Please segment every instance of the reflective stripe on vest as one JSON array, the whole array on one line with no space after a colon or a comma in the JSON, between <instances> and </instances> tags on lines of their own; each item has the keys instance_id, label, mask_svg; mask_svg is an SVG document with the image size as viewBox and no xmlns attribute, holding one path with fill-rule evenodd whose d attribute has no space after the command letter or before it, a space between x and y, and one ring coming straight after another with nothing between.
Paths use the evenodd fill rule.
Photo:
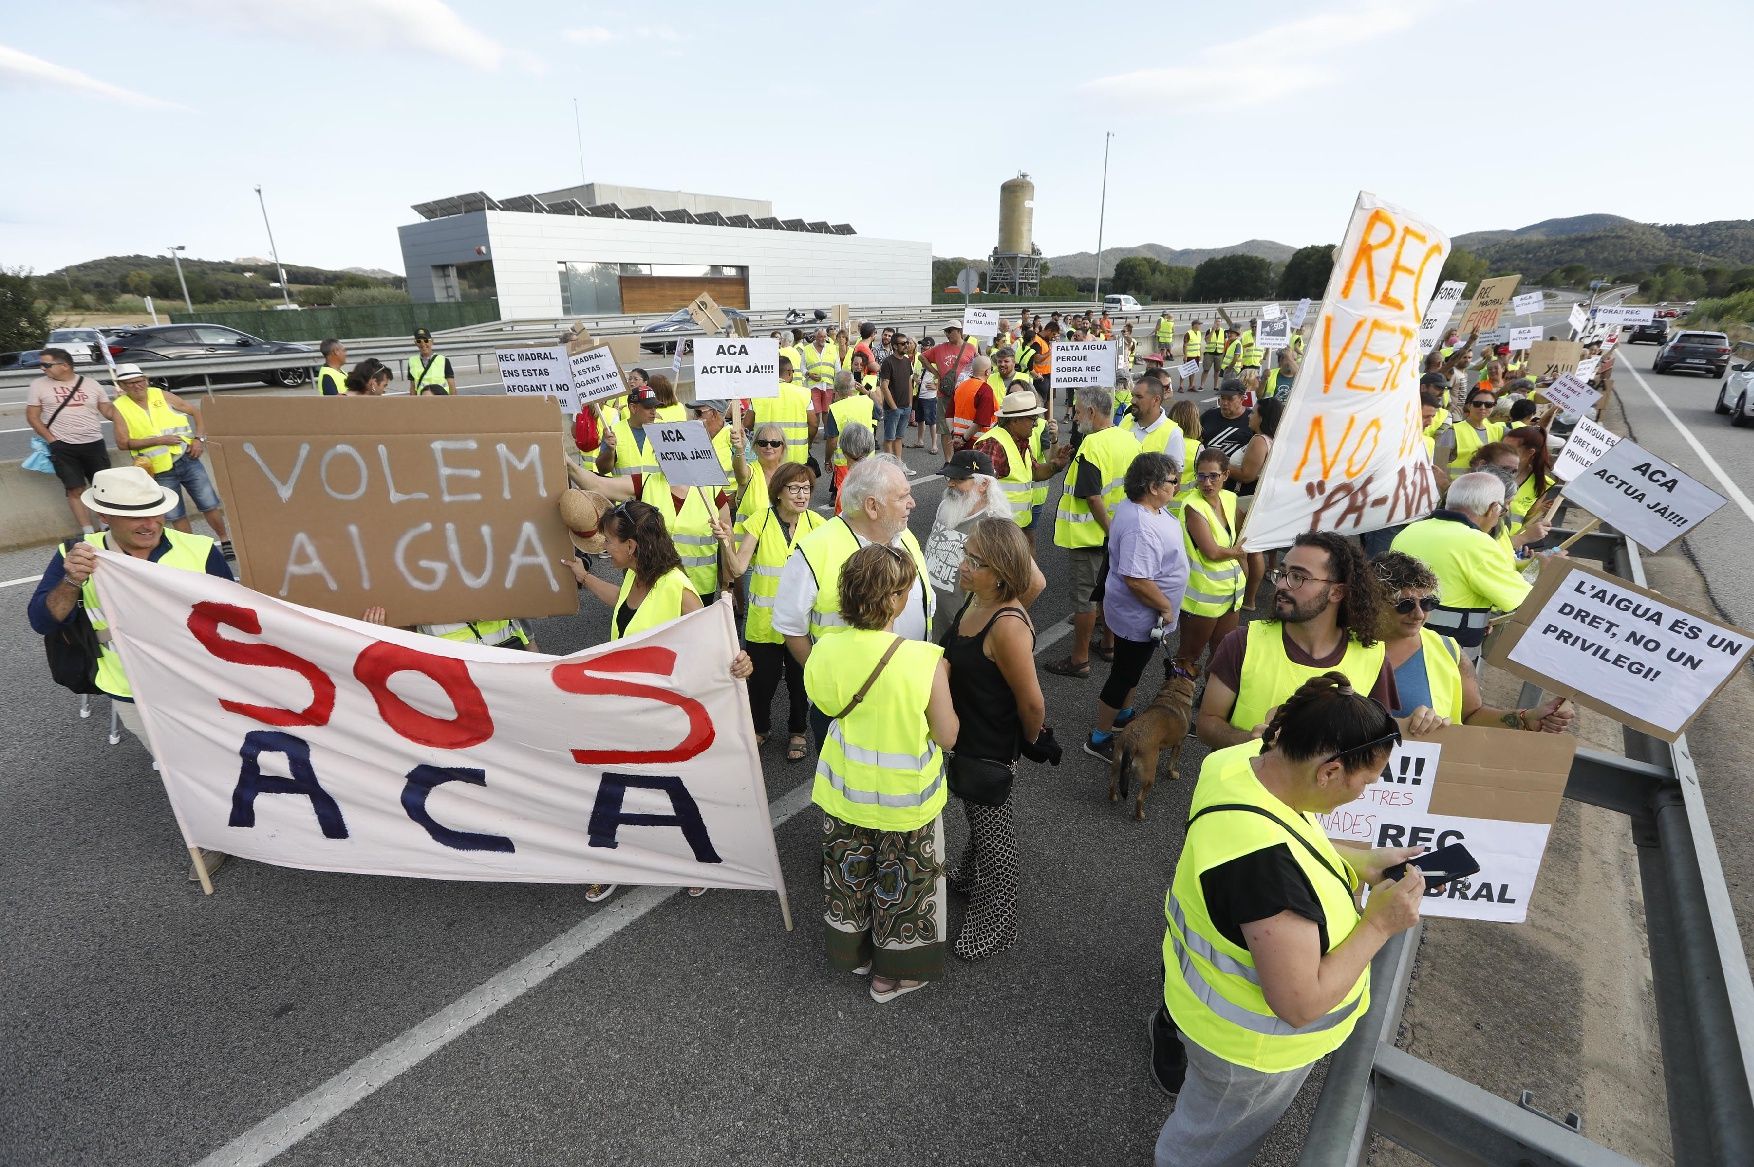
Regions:
<instances>
[{"instance_id":1,"label":"reflective stripe on vest","mask_svg":"<svg viewBox=\"0 0 1754 1167\"><path fill-rule=\"evenodd\" d=\"M636 439L632 428L626 421L617 423L612 429L616 439L614 477L629 477L635 475L656 475L659 470L648 438L643 445Z\"/></svg>"},{"instance_id":2,"label":"reflective stripe on vest","mask_svg":"<svg viewBox=\"0 0 1754 1167\"><path fill-rule=\"evenodd\" d=\"M417 394L423 389L434 388L448 393L448 379L445 373L449 367L446 358L435 352L430 362L422 365L418 353L408 358L408 371Z\"/></svg>"},{"instance_id":3,"label":"reflective stripe on vest","mask_svg":"<svg viewBox=\"0 0 1754 1167\"><path fill-rule=\"evenodd\" d=\"M112 400L116 408L125 418L128 435L135 439L161 435L189 435L193 430L187 416L171 408L158 387L148 387L147 404L143 409L125 392L117 394ZM155 476L169 471L186 448L186 442L174 438L170 442L149 447L138 447L128 452L135 457L145 457L151 461L147 471Z\"/></svg>"},{"instance_id":4,"label":"reflective stripe on vest","mask_svg":"<svg viewBox=\"0 0 1754 1167\"><path fill-rule=\"evenodd\" d=\"M1246 732L1265 722L1267 712L1292 696L1303 683L1332 669L1300 665L1291 661L1284 645L1282 624L1275 621L1254 621L1247 625L1247 638L1239 689L1230 719L1230 725ZM1366 695L1375 689L1387 652L1381 640L1366 648L1348 635L1344 656L1335 668L1345 674L1356 692Z\"/></svg>"},{"instance_id":5,"label":"reflective stripe on vest","mask_svg":"<svg viewBox=\"0 0 1754 1167\"><path fill-rule=\"evenodd\" d=\"M112 644L108 622L102 610L94 580L88 576L81 588L82 603L99 642L99 658L95 682L100 691L113 696L132 698L132 689L123 671L120 656ZM170 543L170 548L156 562L163 566L189 571L204 573L214 542L210 537L183 533L166 525L162 534ZM107 547L107 531L84 536L83 542L101 549Z\"/></svg>"},{"instance_id":6,"label":"reflective stripe on vest","mask_svg":"<svg viewBox=\"0 0 1754 1167\"><path fill-rule=\"evenodd\" d=\"M1204 496L1196 493L1182 500L1184 543L1189 562L1189 571L1181 609L1185 613L1213 618L1224 615L1238 607L1246 585L1241 564L1234 560L1208 560L1200 551L1185 522L1185 515L1190 509L1204 517L1215 544L1226 545L1220 531L1219 517ZM1220 502L1224 527L1228 527L1231 541L1235 538L1237 497L1232 491L1221 491Z\"/></svg>"},{"instance_id":7,"label":"reflective stripe on vest","mask_svg":"<svg viewBox=\"0 0 1754 1167\"><path fill-rule=\"evenodd\" d=\"M751 561L749 585L750 606L746 617L745 640L754 643L783 644L785 638L772 628L772 608L777 597L784 566L803 537L827 521L813 510L803 510L795 523L791 539L786 537L783 525L770 507L757 515L750 528L757 534L757 542Z\"/></svg>"},{"instance_id":8,"label":"reflective stripe on vest","mask_svg":"<svg viewBox=\"0 0 1754 1167\"><path fill-rule=\"evenodd\" d=\"M491 620L470 622L421 625L418 629L425 634L457 643L478 643L491 646L498 646L513 641L526 645L530 642L528 634L519 622L511 620Z\"/></svg>"},{"instance_id":9,"label":"reflective stripe on vest","mask_svg":"<svg viewBox=\"0 0 1754 1167\"><path fill-rule=\"evenodd\" d=\"M976 441L995 440L1004 452L1007 460L1007 473L999 482L1010 506L1013 519L1020 527L1027 527L1030 523L1034 492L1033 463L1020 452L1011 435L1002 425L996 425L980 436Z\"/></svg>"},{"instance_id":10,"label":"reflective stripe on vest","mask_svg":"<svg viewBox=\"0 0 1754 1167\"><path fill-rule=\"evenodd\" d=\"M1184 358L1197 360L1202 357L1204 350L1204 336L1197 330L1189 330L1184 336Z\"/></svg>"},{"instance_id":11,"label":"reflective stripe on vest","mask_svg":"<svg viewBox=\"0 0 1754 1167\"><path fill-rule=\"evenodd\" d=\"M711 524L717 513L702 495L708 488L689 488L679 509L668 480L659 475L646 478L641 498L658 510L676 548L682 569L696 592L703 597L719 591L718 540L712 533Z\"/></svg>"},{"instance_id":12,"label":"reflective stripe on vest","mask_svg":"<svg viewBox=\"0 0 1754 1167\"><path fill-rule=\"evenodd\" d=\"M868 396L861 392L847 396L834 402L829 409L835 422L837 435L855 425L865 425L873 429L873 435L877 436L875 404ZM848 465L847 460L837 445L832 464L836 466Z\"/></svg>"},{"instance_id":13,"label":"reflective stripe on vest","mask_svg":"<svg viewBox=\"0 0 1754 1167\"><path fill-rule=\"evenodd\" d=\"M1098 523L1086 500L1074 496L1080 461L1096 467L1103 483L1102 501L1111 517L1124 496L1124 480L1127 469L1139 452L1138 444L1131 434L1117 427L1112 426L1087 435L1068 465L1055 516L1054 539L1055 545L1072 549L1102 547L1106 540L1106 533Z\"/></svg>"},{"instance_id":14,"label":"reflective stripe on vest","mask_svg":"<svg viewBox=\"0 0 1754 1167\"><path fill-rule=\"evenodd\" d=\"M798 550L812 574L818 589L809 614L809 635L813 642L819 641L825 633L847 627L839 609L839 579L842 566L863 544L844 518L839 516L827 521L799 542ZM922 593L926 627L931 627L936 601L922 549L911 531L904 529L901 536L901 545L914 561Z\"/></svg>"},{"instance_id":15,"label":"reflective stripe on vest","mask_svg":"<svg viewBox=\"0 0 1754 1167\"><path fill-rule=\"evenodd\" d=\"M614 608L611 613L610 640L617 640L657 626L680 617L683 593L697 591L680 569L672 569L659 578L652 586L629 622L625 633L619 629L619 617L634 583L634 572L630 569L625 574Z\"/></svg>"},{"instance_id":16,"label":"reflective stripe on vest","mask_svg":"<svg viewBox=\"0 0 1754 1167\"><path fill-rule=\"evenodd\" d=\"M808 461L810 400L807 390L788 382L780 382L778 395L771 398L756 398L751 403L756 431L763 425L778 425L787 444L786 459L802 464Z\"/></svg>"},{"instance_id":17,"label":"reflective stripe on vest","mask_svg":"<svg viewBox=\"0 0 1754 1167\"><path fill-rule=\"evenodd\" d=\"M1244 980L1257 987L1261 984L1254 969L1220 952L1201 936L1186 929L1184 911L1172 891L1169 900L1169 917L1181 930L1179 935L1173 930L1166 933L1176 957L1176 963L1195 998L1219 1017L1251 1032L1272 1037L1305 1035L1323 1032L1343 1023L1357 1014L1363 995L1356 996L1306 1026L1295 1027L1273 1014L1261 1014L1230 1002L1206 979L1189 953L1196 953L1221 972Z\"/></svg>"}]
</instances>

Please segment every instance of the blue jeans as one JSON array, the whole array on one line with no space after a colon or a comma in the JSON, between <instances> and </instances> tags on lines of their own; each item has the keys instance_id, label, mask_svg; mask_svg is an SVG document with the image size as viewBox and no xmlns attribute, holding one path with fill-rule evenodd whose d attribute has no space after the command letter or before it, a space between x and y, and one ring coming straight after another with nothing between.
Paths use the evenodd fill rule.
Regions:
<instances>
[{"instance_id":1,"label":"blue jeans","mask_svg":"<svg viewBox=\"0 0 1754 1167\"><path fill-rule=\"evenodd\" d=\"M178 493L176 507L164 517L167 522L182 519L187 514L183 494L185 490L197 509L203 513L219 509L221 502L202 461L185 456L179 456L168 470L154 476L157 483Z\"/></svg>"},{"instance_id":2,"label":"blue jeans","mask_svg":"<svg viewBox=\"0 0 1754 1167\"><path fill-rule=\"evenodd\" d=\"M897 441L901 439L911 419L911 408L884 409L882 417L882 438L886 441Z\"/></svg>"}]
</instances>

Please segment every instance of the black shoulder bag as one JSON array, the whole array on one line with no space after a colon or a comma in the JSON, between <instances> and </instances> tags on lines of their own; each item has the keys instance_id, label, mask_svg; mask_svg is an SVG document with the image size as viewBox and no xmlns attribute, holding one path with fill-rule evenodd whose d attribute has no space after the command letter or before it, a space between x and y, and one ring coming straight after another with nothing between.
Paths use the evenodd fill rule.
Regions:
<instances>
[{"instance_id":1,"label":"black shoulder bag","mask_svg":"<svg viewBox=\"0 0 1754 1167\"><path fill-rule=\"evenodd\" d=\"M100 650L99 642L84 605L82 587L80 598L66 620L56 629L43 638L52 679L59 685L79 694L95 694L101 692L96 683ZM80 540L66 540L62 546L64 558L66 554Z\"/></svg>"}]
</instances>

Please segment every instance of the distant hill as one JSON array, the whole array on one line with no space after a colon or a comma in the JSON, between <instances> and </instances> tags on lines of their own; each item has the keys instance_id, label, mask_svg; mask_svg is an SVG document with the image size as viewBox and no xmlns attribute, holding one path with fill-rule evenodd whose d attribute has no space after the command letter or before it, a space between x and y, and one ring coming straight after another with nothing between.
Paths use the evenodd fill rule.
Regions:
<instances>
[{"instance_id":1,"label":"distant hill","mask_svg":"<svg viewBox=\"0 0 1754 1167\"><path fill-rule=\"evenodd\" d=\"M1592 214L1547 220L1517 229L1472 232L1453 237L1453 245L1483 257L1494 271L1520 270L1530 278L1569 264L1580 264L1605 273L1645 272L1667 262L1692 267L1740 267L1754 265L1754 220L1732 220L1698 224L1648 224L1609 214Z\"/></svg>"},{"instance_id":2,"label":"distant hill","mask_svg":"<svg viewBox=\"0 0 1754 1167\"><path fill-rule=\"evenodd\" d=\"M1240 253L1263 257L1277 264L1283 264L1295 251L1294 247L1268 240L1251 239L1235 245L1216 248L1190 248L1182 249L1151 243L1135 246L1105 247L1103 253L1103 278L1112 276L1115 264L1122 259L1134 256L1143 256L1156 259L1170 266L1193 267L1207 259ZM1089 278L1095 275L1095 252L1086 251L1044 258L1051 274L1080 278Z\"/></svg>"},{"instance_id":3,"label":"distant hill","mask_svg":"<svg viewBox=\"0 0 1754 1167\"><path fill-rule=\"evenodd\" d=\"M128 255L104 257L68 266L38 278L48 285L60 284L87 295L102 298L123 294L148 295L181 300L181 290L174 262L169 255ZM279 300L280 292L270 286L277 278L272 260L251 259L224 261L185 258L181 262L182 275L195 301L234 300ZM398 289L405 285L402 277L385 272L329 269L297 264L285 265L286 278L291 288Z\"/></svg>"}]
</instances>

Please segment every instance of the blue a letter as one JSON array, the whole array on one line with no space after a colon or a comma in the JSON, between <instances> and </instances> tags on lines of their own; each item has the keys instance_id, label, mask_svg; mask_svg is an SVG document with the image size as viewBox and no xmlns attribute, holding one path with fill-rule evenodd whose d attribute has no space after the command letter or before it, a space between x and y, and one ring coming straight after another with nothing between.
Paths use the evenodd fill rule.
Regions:
<instances>
[{"instance_id":1,"label":"blue a letter","mask_svg":"<svg viewBox=\"0 0 1754 1167\"><path fill-rule=\"evenodd\" d=\"M645 776L604 772L588 826L589 846L613 849L618 846L616 836L619 825L652 826L674 826L681 830L699 863L722 863L712 845L706 826L695 801L678 776ZM668 795L674 813L669 815L634 813L623 813L622 806L629 786L662 791Z\"/></svg>"},{"instance_id":2,"label":"blue a letter","mask_svg":"<svg viewBox=\"0 0 1754 1167\"><path fill-rule=\"evenodd\" d=\"M253 828L256 824L254 801L259 794L292 794L309 797L324 837L331 839L348 839L348 831L339 805L320 785L311 765L308 744L291 733L256 729L245 736L240 752L243 763L234 792L229 823L232 827ZM292 777L286 778L262 774L258 758L265 751L284 754Z\"/></svg>"},{"instance_id":3,"label":"blue a letter","mask_svg":"<svg viewBox=\"0 0 1754 1167\"><path fill-rule=\"evenodd\" d=\"M425 829L434 840L445 846L464 851L514 852L514 845L510 839L502 836L456 830L438 823L425 808L428 795L437 786L445 782L459 781L485 787L485 771L477 768L442 767L423 763L410 771L401 798L402 805L410 818Z\"/></svg>"}]
</instances>

